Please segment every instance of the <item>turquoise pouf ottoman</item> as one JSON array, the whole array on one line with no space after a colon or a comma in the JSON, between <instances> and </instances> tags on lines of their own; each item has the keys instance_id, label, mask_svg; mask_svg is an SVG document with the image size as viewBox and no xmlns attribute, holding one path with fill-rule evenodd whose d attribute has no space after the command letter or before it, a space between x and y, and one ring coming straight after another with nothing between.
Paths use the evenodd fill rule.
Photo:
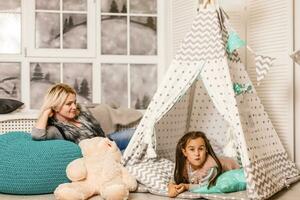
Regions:
<instances>
[{"instance_id":1,"label":"turquoise pouf ottoman","mask_svg":"<svg viewBox=\"0 0 300 200\"><path fill-rule=\"evenodd\" d=\"M32 140L30 134L23 132L12 132L6 134L0 135L0 193L17 194L39 194L52 193L59 184L69 182L65 171L68 164L72 161L80 157L82 157L80 148L77 144L63 140L56 140L36 141Z\"/></svg>"}]
</instances>

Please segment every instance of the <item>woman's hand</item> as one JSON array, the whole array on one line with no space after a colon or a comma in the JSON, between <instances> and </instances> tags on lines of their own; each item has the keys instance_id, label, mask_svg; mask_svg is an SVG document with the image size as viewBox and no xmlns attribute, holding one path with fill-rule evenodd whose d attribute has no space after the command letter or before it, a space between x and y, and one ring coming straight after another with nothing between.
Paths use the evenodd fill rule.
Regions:
<instances>
[{"instance_id":1,"label":"woman's hand","mask_svg":"<svg viewBox=\"0 0 300 200\"><path fill-rule=\"evenodd\" d=\"M53 116L54 112L52 108L49 108L45 110L44 109L43 114L44 116L51 117Z\"/></svg>"},{"instance_id":2,"label":"woman's hand","mask_svg":"<svg viewBox=\"0 0 300 200\"><path fill-rule=\"evenodd\" d=\"M42 112L35 125L36 128L41 129L46 129L47 125L48 118L53 116L54 114L54 112L52 108L47 108L49 109L46 109Z\"/></svg>"}]
</instances>

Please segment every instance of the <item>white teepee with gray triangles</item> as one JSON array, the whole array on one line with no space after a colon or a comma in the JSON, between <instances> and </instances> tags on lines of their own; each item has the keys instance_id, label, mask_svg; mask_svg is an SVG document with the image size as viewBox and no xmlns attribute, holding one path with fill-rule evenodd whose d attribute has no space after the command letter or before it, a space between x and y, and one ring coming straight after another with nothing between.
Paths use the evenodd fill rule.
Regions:
<instances>
[{"instance_id":1,"label":"white teepee with gray triangles","mask_svg":"<svg viewBox=\"0 0 300 200\"><path fill-rule=\"evenodd\" d=\"M210 140L217 154L222 154L224 149L228 147L228 143L234 143L236 155L240 160L245 171L247 182L247 192L240 196L236 194L229 194L231 199L249 198L254 199L266 199L283 188L289 183L299 179L299 172L294 163L289 158L249 78L244 66L241 62L236 51L232 55L226 52L228 33L224 24L225 18L222 9L215 8L200 9L193 23L190 31L183 40L182 44L143 117L123 156L124 163L133 175L152 192L162 194L167 192L166 186L172 175L174 164L175 148L178 140L184 133L195 130L204 132ZM209 195L185 193L181 197L229 198L228 196L220 195ZM250 85L252 89L244 93L237 93L233 88L233 84Z\"/></svg>"}]
</instances>

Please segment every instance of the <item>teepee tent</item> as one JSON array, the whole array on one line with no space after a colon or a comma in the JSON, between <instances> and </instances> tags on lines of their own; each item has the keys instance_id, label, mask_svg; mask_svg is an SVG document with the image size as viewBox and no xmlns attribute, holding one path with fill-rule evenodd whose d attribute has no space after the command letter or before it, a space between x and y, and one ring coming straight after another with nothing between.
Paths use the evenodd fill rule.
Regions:
<instances>
[{"instance_id":1,"label":"teepee tent","mask_svg":"<svg viewBox=\"0 0 300 200\"><path fill-rule=\"evenodd\" d=\"M124 164L137 179L141 183L147 186L150 191L161 194L166 194L168 183L173 174L175 155L175 149L177 142L182 135L189 131L201 131L206 134L217 154L226 154L225 149L231 148L240 160L247 180L247 192L243 198L258 199L266 199L290 183L299 179L299 172L294 163L289 158L262 104L236 51L229 54L226 50L228 34L225 24L227 19L220 8L213 6L208 8L200 8L190 30L185 37L163 80L154 96L132 138L123 156ZM233 84L250 85L252 90L238 95L233 88ZM183 194L179 197L202 197L227 198L221 195L216 195L190 194ZM241 197L235 196L230 199L240 199Z\"/></svg>"}]
</instances>

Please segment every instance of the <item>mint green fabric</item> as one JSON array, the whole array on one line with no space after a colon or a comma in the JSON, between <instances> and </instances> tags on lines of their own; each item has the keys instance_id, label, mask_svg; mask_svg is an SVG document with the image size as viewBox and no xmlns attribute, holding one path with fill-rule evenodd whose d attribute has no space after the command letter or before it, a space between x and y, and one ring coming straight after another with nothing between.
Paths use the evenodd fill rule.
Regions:
<instances>
[{"instance_id":1,"label":"mint green fabric","mask_svg":"<svg viewBox=\"0 0 300 200\"><path fill-rule=\"evenodd\" d=\"M227 171L223 173L217 178L216 185L212 186L211 186L208 190L207 185L193 188L189 191L196 193L203 193L201 194L208 193L206 194L215 193L224 193L235 192L239 191L246 190L246 181L243 168L239 169L238 169Z\"/></svg>"},{"instance_id":2,"label":"mint green fabric","mask_svg":"<svg viewBox=\"0 0 300 200\"><path fill-rule=\"evenodd\" d=\"M240 38L236 32L230 32L228 37L227 44L227 52L229 53L233 53L233 51L246 45L245 41Z\"/></svg>"},{"instance_id":3,"label":"mint green fabric","mask_svg":"<svg viewBox=\"0 0 300 200\"><path fill-rule=\"evenodd\" d=\"M32 140L30 134L23 132L11 132L6 134L0 135L0 193L19 194L37 194L52 193L59 184L69 182L68 178L66 176L66 166L73 160L82 156L79 146L74 143L64 140L56 140L36 141Z\"/></svg>"}]
</instances>

